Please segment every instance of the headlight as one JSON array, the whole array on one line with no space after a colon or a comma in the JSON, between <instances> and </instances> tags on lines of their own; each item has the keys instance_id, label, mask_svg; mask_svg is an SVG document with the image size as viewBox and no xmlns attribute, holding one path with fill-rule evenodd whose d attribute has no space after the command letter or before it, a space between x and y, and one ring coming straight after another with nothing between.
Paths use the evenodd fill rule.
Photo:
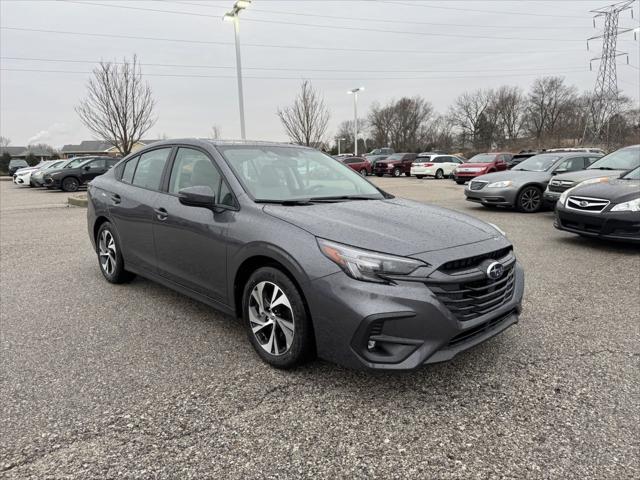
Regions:
<instances>
[{"instance_id":1,"label":"headlight","mask_svg":"<svg viewBox=\"0 0 640 480\"><path fill-rule=\"evenodd\" d=\"M640 198L638 198L633 200L615 205L610 211L623 212L640 212Z\"/></svg>"},{"instance_id":2,"label":"headlight","mask_svg":"<svg viewBox=\"0 0 640 480\"><path fill-rule=\"evenodd\" d=\"M487 188L505 188L513 185L513 181L501 181L497 182L491 183L487 185Z\"/></svg>"},{"instance_id":3,"label":"headlight","mask_svg":"<svg viewBox=\"0 0 640 480\"><path fill-rule=\"evenodd\" d=\"M421 266L427 266L427 264L421 261L404 257L399 257L355 248L319 238L317 241L320 249L324 255L339 266L346 274L355 279L365 281L381 283L388 282L380 276L388 275L407 275L411 273Z\"/></svg>"}]
</instances>

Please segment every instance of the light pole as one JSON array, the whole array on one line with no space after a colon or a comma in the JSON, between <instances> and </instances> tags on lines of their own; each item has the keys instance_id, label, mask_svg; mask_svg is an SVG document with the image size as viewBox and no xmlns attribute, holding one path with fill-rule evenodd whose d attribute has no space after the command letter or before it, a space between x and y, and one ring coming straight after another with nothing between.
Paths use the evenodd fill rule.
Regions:
<instances>
[{"instance_id":1,"label":"light pole","mask_svg":"<svg viewBox=\"0 0 640 480\"><path fill-rule=\"evenodd\" d=\"M353 94L354 98L354 144L355 142L354 149L354 155L357 156L358 154L357 148L358 142L358 127L357 106L357 102L358 92L364 91L364 87L360 87L347 91L348 94Z\"/></svg>"},{"instance_id":2,"label":"light pole","mask_svg":"<svg viewBox=\"0 0 640 480\"><path fill-rule=\"evenodd\" d=\"M347 139L343 138L339 138L337 139L338 147L338 155L342 154L341 153L341 141L345 141Z\"/></svg>"},{"instance_id":3,"label":"light pole","mask_svg":"<svg viewBox=\"0 0 640 480\"><path fill-rule=\"evenodd\" d=\"M242 140L246 140L244 109L243 90L242 77L241 58L239 32L239 13L251 4L251 0L237 0L234 4L232 10L225 14L223 18L224 21L233 22L235 37L236 61L239 106L241 130L241 136Z\"/></svg>"}]
</instances>

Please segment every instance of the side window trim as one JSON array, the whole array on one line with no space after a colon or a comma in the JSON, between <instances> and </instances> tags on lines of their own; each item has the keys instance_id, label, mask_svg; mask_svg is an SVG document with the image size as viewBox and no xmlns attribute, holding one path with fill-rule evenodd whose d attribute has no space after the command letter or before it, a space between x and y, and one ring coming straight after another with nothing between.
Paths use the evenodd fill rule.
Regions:
<instances>
[{"instance_id":1,"label":"side window trim","mask_svg":"<svg viewBox=\"0 0 640 480\"><path fill-rule=\"evenodd\" d=\"M122 168L122 172L118 180L130 186L150 191L156 192L160 192L162 188L167 165L172 158L174 154L175 150L175 146L171 145L162 145L145 151L137 152L136 151L137 155L130 159L124 162L125 167L128 162L138 159L132 177L132 183L135 176L139 165L139 161L142 156L143 155L157 150L170 148L171 150L165 162L164 168L161 177L160 185L158 189L153 189L127 182L122 180L122 176L124 173L124 167Z\"/></svg>"}]
</instances>

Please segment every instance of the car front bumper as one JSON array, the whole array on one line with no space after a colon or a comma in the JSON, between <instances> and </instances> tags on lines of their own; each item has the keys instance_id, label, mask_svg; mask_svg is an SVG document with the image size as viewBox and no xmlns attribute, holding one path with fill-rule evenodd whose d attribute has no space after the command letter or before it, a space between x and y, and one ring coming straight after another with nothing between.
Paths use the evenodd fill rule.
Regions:
<instances>
[{"instance_id":1,"label":"car front bumper","mask_svg":"<svg viewBox=\"0 0 640 480\"><path fill-rule=\"evenodd\" d=\"M435 288L421 282L400 282L395 285L379 284L357 281L340 272L312 281L310 292L306 294L313 320L318 357L352 368L363 368L383 370L412 370L424 364L446 361L460 353L491 338L518 322L524 289L524 272L515 259L512 267L513 281L512 293L509 299L496 308L471 320L460 321L443 302L440 294L433 293Z\"/></svg>"},{"instance_id":2,"label":"car front bumper","mask_svg":"<svg viewBox=\"0 0 640 480\"><path fill-rule=\"evenodd\" d=\"M57 189L61 188L61 180L58 178L49 177L45 177L44 180L44 186L51 189Z\"/></svg>"},{"instance_id":3,"label":"car front bumper","mask_svg":"<svg viewBox=\"0 0 640 480\"><path fill-rule=\"evenodd\" d=\"M548 189L547 188L544 192L543 197L544 202L548 205L552 206L556 204L556 203L559 199L562 193L558 192L553 192Z\"/></svg>"},{"instance_id":4,"label":"car front bumper","mask_svg":"<svg viewBox=\"0 0 640 480\"><path fill-rule=\"evenodd\" d=\"M471 190L467 184L464 192L467 201L490 205L512 206L515 205L517 196L517 188L491 188L485 187L479 190Z\"/></svg>"},{"instance_id":5,"label":"car front bumper","mask_svg":"<svg viewBox=\"0 0 640 480\"><path fill-rule=\"evenodd\" d=\"M567 209L558 204L556 208L554 224L555 228L573 233L580 234L586 236L633 243L640 243L640 212L618 212L588 213Z\"/></svg>"}]
</instances>

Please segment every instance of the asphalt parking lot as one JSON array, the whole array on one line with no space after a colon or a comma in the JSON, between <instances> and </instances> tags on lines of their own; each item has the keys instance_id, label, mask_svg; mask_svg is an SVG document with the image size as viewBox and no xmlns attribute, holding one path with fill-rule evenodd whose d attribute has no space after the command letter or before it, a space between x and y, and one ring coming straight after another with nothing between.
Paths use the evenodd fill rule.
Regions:
<instances>
[{"instance_id":1,"label":"asphalt parking lot","mask_svg":"<svg viewBox=\"0 0 640 480\"><path fill-rule=\"evenodd\" d=\"M140 278L127 285L110 285L102 278L86 232L85 209L65 206L67 194L18 187L7 181L0 182L0 326L1 330L0 413L0 478L287 478L639 478L640 469L640 255L637 248L582 239L553 229L551 212L527 215L505 210L490 210L464 201L463 188L450 181L376 178L372 180L394 194L456 209L494 223L507 232L526 271L526 295L521 323L447 364L431 365L411 373L391 374L350 371L319 360L292 372L275 371L258 360L239 323L179 294Z\"/></svg>"}]
</instances>

